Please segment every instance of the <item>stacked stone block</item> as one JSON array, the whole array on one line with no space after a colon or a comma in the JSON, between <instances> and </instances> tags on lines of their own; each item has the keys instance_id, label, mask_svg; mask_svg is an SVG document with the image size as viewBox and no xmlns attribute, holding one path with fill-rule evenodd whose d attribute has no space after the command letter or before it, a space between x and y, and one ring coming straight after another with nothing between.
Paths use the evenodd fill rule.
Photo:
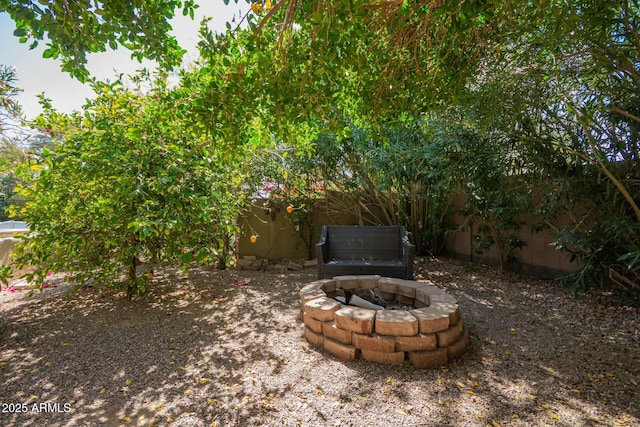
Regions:
<instances>
[{"instance_id":1,"label":"stacked stone block","mask_svg":"<svg viewBox=\"0 0 640 427\"><path fill-rule=\"evenodd\" d=\"M344 360L354 360L360 358L370 361L388 364L403 364L407 359L415 368L432 368L446 363L463 353L469 341L468 332L460 314L457 300L443 290L429 284L399 279L368 275L364 276L339 276L306 284L300 291L300 312L305 328L304 335L309 342ZM414 306L414 310L371 310L342 304L333 298L347 290L355 293L371 289L386 300Z\"/></svg>"}]
</instances>

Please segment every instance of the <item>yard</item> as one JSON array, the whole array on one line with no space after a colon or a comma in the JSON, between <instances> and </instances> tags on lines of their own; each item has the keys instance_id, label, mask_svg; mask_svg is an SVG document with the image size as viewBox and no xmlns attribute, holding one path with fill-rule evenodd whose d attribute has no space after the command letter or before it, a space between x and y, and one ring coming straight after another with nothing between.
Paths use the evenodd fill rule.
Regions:
<instances>
[{"instance_id":1,"label":"yard","mask_svg":"<svg viewBox=\"0 0 640 427\"><path fill-rule=\"evenodd\" d=\"M637 308L628 307L611 295L590 291L576 299L553 282L500 273L492 268L444 258L416 260L415 280L428 280L457 296L472 341L465 354L454 362L433 370L416 370L409 365L387 366L363 361L343 362L309 345L302 336L303 326L298 317L298 288L316 277L315 269L289 273L222 271L201 268L185 275L175 268L156 270L149 295L129 301L122 292L94 287L76 288L52 282L48 288L29 299L24 291L0 293L0 313L7 321L0 347L0 426L83 426L92 425L159 426L340 425L563 426L638 425L640 421L640 319Z\"/></svg>"},{"instance_id":2,"label":"yard","mask_svg":"<svg viewBox=\"0 0 640 427\"><path fill-rule=\"evenodd\" d=\"M39 54L57 61L66 74L89 85L93 94L71 110L58 105L80 91L64 90L57 97L21 84L25 68L0 62L0 218L24 221L30 228L19 240L7 235L0 283L19 275L16 270L35 268L33 283L45 286L33 296L5 285L0 293L0 426L338 426L440 425L457 426L640 426L640 238L640 71L640 9L637 1L524 1L504 2L261 0L238 2L112 0L95 2L0 2L1 28ZM320 225L339 223L406 226L415 249L414 279L438 285L456 297L471 341L460 358L436 369L418 370L411 366L342 361L306 342L299 316L299 288L316 278L316 270L251 272L223 269L248 255L271 260L312 257ZM132 75L117 70L113 79L90 72L87 55L121 48L156 64ZM197 34L197 53L172 35L172 18L181 14ZM526 271L563 271L558 282L504 273L516 262ZM499 269L443 258L419 258L446 252L497 263ZM616 293L603 291L608 284L635 288L635 307ZM46 67L30 66L41 74L36 80L57 91L61 87ZM21 94L37 94L39 109L23 113ZM196 9L215 5L218 18L196 21ZM460 242L461 251L443 245Z\"/></svg>"}]
</instances>

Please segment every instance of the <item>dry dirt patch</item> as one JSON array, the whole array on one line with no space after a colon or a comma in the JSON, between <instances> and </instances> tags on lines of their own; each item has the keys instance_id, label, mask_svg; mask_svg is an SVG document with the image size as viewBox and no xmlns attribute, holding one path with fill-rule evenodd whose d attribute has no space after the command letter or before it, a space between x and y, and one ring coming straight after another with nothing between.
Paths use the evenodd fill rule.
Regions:
<instances>
[{"instance_id":1,"label":"dry dirt patch","mask_svg":"<svg viewBox=\"0 0 640 427\"><path fill-rule=\"evenodd\" d=\"M493 269L446 259L417 260L415 280L428 280L452 293L458 300L472 340L465 354L453 363L434 370L417 370L409 366L384 366L363 361L343 362L305 342L298 304L298 288L315 278L315 271L285 273L244 272L197 269L185 276L175 269L160 269L154 280L158 284L147 297L129 302L119 292L98 288L52 288L29 299L24 292L0 292L0 314L7 322L0 353L0 426L171 425L175 426L248 425L391 425L512 426L640 425L640 339L638 310L600 293L573 298L551 282L498 273ZM15 404L28 410L18 414Z\"/></svg>"}]
</instances>

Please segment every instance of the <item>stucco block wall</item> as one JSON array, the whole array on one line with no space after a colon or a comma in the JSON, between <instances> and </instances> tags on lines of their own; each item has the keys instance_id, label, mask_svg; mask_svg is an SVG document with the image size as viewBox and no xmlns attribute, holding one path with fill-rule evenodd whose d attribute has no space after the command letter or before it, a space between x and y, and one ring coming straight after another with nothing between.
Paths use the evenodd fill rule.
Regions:
<instances>
[{"instance_id":1,"label":"stucco block wall","mask_svg":"<svg viewBox=\"0 0 640 427\"><path fill-rule=\"evenodd\" d=\"M272 260L309 258L307 249L295 228L283 205L274 220L261 209L256 207L242 222L244 232L238 237L236 250L239 257L249 255ZM515 253L520 262L512 265L507 265L507 269L524 274L545 278L554 278L563 273L574 271L580 265L575 262L570 262L567 254L558 251L550 244L556 239L550 229L535 233L527 226L524 226L519 236L527 245ZM461 259L493 265L498 265L497 251L493 248L481 255L475 254L473 250L473 235L477 230L476 226L450 232L445 236L443 254ZM330 215L320 202L313 214L313 246L318 240L322 225L357 225L356 215ZM453 228L465 224L467 218L456 213L451 219ZM460 198L454 201L454 211L461 207L464 200ZM557 226L568 223L568 218L559 218ZM249 239L254 233L259 238L253 245ZM315 257L315 248L312 248L311 258ZM536 218L530 217L528 222L534 222Z\"/></svg>"}]
</instances>

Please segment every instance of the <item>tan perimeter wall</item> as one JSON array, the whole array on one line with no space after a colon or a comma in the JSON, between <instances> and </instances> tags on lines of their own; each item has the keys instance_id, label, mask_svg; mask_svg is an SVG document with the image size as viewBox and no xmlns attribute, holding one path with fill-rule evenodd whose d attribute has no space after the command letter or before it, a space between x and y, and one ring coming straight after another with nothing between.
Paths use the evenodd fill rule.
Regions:
<instances>
[{"instance_id":1,"label":"tan perimeter wall","mask_svg":"<svg viewBox=\"0 0 640 427\"><path fill-rule=\"evenodd\" d=\"M548 229L534 234L526 225L520 234L520 239L527 244L520 250L516 250L515 256L519 259L519 263L505 266L508 270L543 278L554 278L561 274L573 271L580 265L576 262L570 262L567 253L560 252L550 245L556 239ZM493 248L482 255L474 254L473 249L473 236L476 232L477 226L463 231L459 230L448 234L445 238L443 254L465 260L492 265L498 265L497 251ZM456 225L463 224L464 218L458 216L454 218Z\"/></svg>"},{"instance_id":2,"label":"tan perimeter wall","mask_svg":"<svg viewBox=\"0 0 640 427\"><path fill-rule=\"evenodd\" d=\"M294 259L315 259L315 245L319 239L322 225L353 225L357 224L355 215L330 215L320 202L313 211L312 218L313 225L312 236L312 252L310 257L307 248L299 233L295 230L295 226L289 214L287 214L285 205L280 205L280 211L276 213L274 221L262 208L254 207L247 216L239 221L242 232L238 237L236 243L236 252L239 258L246 256L252 256L271 260ZM251 243L250 238L254 234L257 238L256 243Z\"/></svg>"},{"instance_id":3,"label":"tan perimeter wall","mask_svg":"<svg viewBox=\"0 0 640 427\"><path fill-rule=\"evenodd\" d=\"M516 249L515 256L519 259L519 263L507 265L505 269L519 273L544 278L555 278L561 274L574 271L579 267L579 263L569 261L569 255L554 248L551 244L556 239L552 231L548 229L537 232L532 231L529 225L524 225L518 237L527 245L520 249ZM473 251L473 235L477 233L477 226L469 227L464 230L460 229L467 219L458 213L452 217L453 228L459 228L455 231L448 233L444 243L443 254L465 260L491 265L498 265L498 259L497 252L494 247L480 256ZM461 196L452 201L453 211L457 212L464 206L464 200ZM554 225L557 228L570 223L569 216L558 219ZM528 218L524 218L526 224L536 224L536 218L532 215Z\"/></svg>"},{"instance_id":4,"label":"tan perimeter wall","mask_svg":"<svg viewBox=\"0 0 640 427\"><path fill-rule=\"evenodd\" d=\"M243 230L236 242L236 252L239 258L249 255L271 260L294 259L309 259L307 249L286 212L285 206L281 206L280 212L276 214L275 221L260 208L255 208L245 219L240 221ZM527 245L515 253L520 262L512 265L507 265L507 269L524 274L544 278L554 278L563 273L574 271L578 267L578 263L569 261L567 254L558 251L550 245L555 239L551 231L545 230L534 234L526 225L519 236ZM472 238L476 228L463 231L459 230L447 234L444 244L443 254L461 259L493 265L497 265L497 258L495 248L482 255L473 254ZM356 216L342 215L338 217L329 215L320 203L313 214L313 244L317 243L322 225L356 225ZM452 219L455 226L463 225L465 218L460 215L455 215ZM257 241L253 245L250 241L250 235L257 235ZM454 201L454 209L460 206L462 201ZM312 250L311 258L315 258L315 246ZM562 225L562 219L557 225Z\"/></svg>"}]
</instances>

